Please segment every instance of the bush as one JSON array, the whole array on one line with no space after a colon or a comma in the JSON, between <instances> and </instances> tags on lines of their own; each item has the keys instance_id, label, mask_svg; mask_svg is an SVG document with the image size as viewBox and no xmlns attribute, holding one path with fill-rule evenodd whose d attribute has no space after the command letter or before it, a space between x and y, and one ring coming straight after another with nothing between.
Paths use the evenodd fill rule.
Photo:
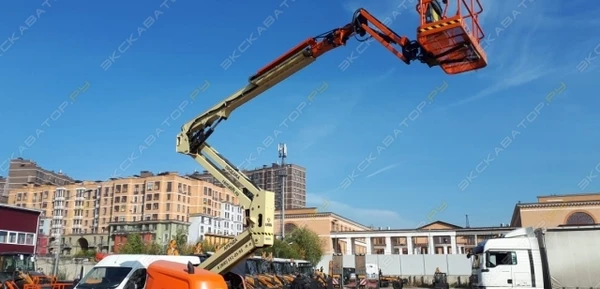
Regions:
<instances>
[{"instance_id":1,"label":"bush","mask_svg":"<svg viewBox=\"0 0 600 289\"><path fill-rule=\"evenodd\" d=\"M82 250L73 255L74 258L89 258L94 259L96 254L96 250Z\"/></svg>"}]
</instances>

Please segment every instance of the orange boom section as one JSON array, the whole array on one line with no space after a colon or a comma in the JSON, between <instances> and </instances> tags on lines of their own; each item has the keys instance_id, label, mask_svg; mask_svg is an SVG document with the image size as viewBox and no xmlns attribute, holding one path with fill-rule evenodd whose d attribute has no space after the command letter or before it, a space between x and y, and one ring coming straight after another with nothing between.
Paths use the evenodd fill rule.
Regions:
<instances>
[{"instance_id":1,"label":"orange boom section","mask_svg":"<svg viewBox=\"0 0 600 289\"><path fill-rule=\"evenodd\" d=\"M456 5L456 14L452 16L447 16L448 8L450 7L449 0L441 0L441 5L439 0L420 0L416 8L421 17L420 25L417 30L417 39L424 49L432 54L444 72L451 74L457 74L482 68L487 67L487 57L481 45L481 42L485 36L478 19L479 15L484 11L479 0L453 0Z\"/></svg>"}]
</instances>

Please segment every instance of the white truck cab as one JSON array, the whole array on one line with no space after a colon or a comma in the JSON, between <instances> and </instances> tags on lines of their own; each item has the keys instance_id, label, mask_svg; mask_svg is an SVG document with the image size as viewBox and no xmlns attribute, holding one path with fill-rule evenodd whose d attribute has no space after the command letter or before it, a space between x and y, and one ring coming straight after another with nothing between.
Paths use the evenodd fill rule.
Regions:
<instances>
[{"instance_id":1,"label":"white truck cab","mask_svg":"<svg viewBox=\"0 0 600 289\"><path fill-rule=\"evenodd\" d=\"M154 255L109 255L96 264L75 286L74 289L144 289L147 275L147 269L154 261L162 260L186 264L190 262L194 265L200 264L200 258L197 256L176 256Z\"/></svg>"},{"instance_id":2,"label":"white truck cab","mask_svg":"<svg viewBox=\"0 0 600 289\"><path fill-rule=\"evenodd\" d=\"M500 289L517 288L537 288L541 289L558 288L597 288L600 284L600 274L596 273L600 265L600 226L579 226L577 227L564 227L544 229L520 228L512 231L498 238L490 239L480 243L466 256L472 260L472 273L470 281L472 288L496 288Z\"/></svg>"}]
</instances>

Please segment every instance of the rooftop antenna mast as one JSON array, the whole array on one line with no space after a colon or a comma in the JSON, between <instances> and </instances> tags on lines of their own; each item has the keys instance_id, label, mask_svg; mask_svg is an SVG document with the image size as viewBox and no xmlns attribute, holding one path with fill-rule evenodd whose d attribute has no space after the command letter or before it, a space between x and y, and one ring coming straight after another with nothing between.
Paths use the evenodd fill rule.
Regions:
<instances>
[{"instance_id":1,"label":"rooftop antenna mast","mask_svg":"<svg viewBox=\"0 0 600 289\"><path fill-rule=\"evenodd\" d=\"M465 227L468 228L470 228L469 216L467 215L465 215L466 219L466 223Z\"/></svg>"},{"instance_id":2,"label":"rooftop antenna mast","mask_svg":"<svg viewBox=\"0 0 600 289\"><path fill-rule=\"evenodd\" d=\"M278 153L281 160L281 164L282 170L280 171L281 183L281 200L280 204L281 232L281 239L283 240L285 237L285 189L286 185L287 169L285 165L285 159L287 156L287 145L284 143L278 143Z\"/></svg>"}]
</instances>

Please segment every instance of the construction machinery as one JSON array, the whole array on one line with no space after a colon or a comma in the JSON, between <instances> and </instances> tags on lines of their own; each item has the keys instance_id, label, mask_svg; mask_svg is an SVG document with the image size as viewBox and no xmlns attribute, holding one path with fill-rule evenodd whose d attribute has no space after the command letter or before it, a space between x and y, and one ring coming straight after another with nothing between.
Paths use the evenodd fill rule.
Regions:
<instances>
[{"instance_id":1,"label":"construction machinery","mask_svg":"<svg viewBox=\"0 0 600 289\"><path fill-rule=\"evenodd\" d=\"M285 284L284 280L274 272L272 265L273 256L272 253L268 254L264 252L260 258L255 257L255 259L259 260L258 273L259 273L258 278L261 283L267 285L267 287L271 289L276 288L283 288Z\"/></svg>"},{"instance_id":2,"label":"construction machinery","mask_svg":"<svg viewBox=\"0 0 600 289\"><path fill-rule=\"evenodd\" d=\"M390 283L393 289L402 289L405 284L408 284L408 279L404 278L400 278L400 276L383 275L383 274L380 268L379 270L379 287L382 288L386 288L390 286Z\"/></svg>"},{"instance_id":3,"label":"construction machinery","mask_svg":"<svg viewBox=\"0 0 600 289\"><path fill-rule=\"evenodd\" d=\"M394 289L402 289L408 280L402 279L398 276L384 275L381 269L377 264L369 263L366 262L366 255L362 254L356 254L355 257L356 275L357 279L355 287L362 289L367 288L386 288L391 285Z\"/></svg>"},{"instance_id":4,"label":"construction machinery","mask_svg":"<svg viewBox=\"0 0 600 289\"><path fill-rule=\"evenodd\" d=\"M310 288L312 289L316 289L331 288L328 286L330 278L327 274L326 274L321 270L314 270L311 277L311 284Z\"/></svg>"},{"instance_id":5,"label":"construction machinery","mask_svg":"<svg viewBox=\"0 0 600 289\"><path fill-rule=\"evenodd\" d=\"M2 286L1 289L69 289L73 287L73 281L58 280L55 276L49 276L37 271L35 267L35 256L29 253L11 252L2 252L0 255L0 282Z\"/></svg>"},{"instance_id":6,"label":"construction machinery","mask_svg":"<svg viewBox=\"0 0 600 289\"><path fill-rule=\"evenodd\" d=\"M166 261L156 261L148 267L147 289L156 289L176 286L181 287L223 288L227 286L235 288L244 288L242 276L227 273L241 261L250 256L257 249L272 246L274 241L274 193L262 189L234 165L208 144L207 140L222 121L228 119L233 111L309 65L327 52L346 45L348 40L353 37L360 41L373 39L380 43L404 63L409 64L414 61L418 61L431 67L438 66L447 74L459 74L482 68L487 65L487 58L480 44L484 35L478 23L478 16L483 10L478 0L456 0L457 7L449 8L449 3L445 0L419 0L416 7L420 17L420 24L417 29L417 40L413 41L406 37L398 35L364 9L357 9L349 23L314 37L310 37L262 68L250 77L248 84L208 110L182 126L182 131L177 135L176 151L193 158L238 198L241 206L245 209L246 230L219 249L210 257L197 266L187 265ZM447 15L447 11L456 11L456 15Z\"/></svg>"},{"instance_id":7,"label":"construction machinery","mask_svg":"<svg viewBox=\"0 0 600 289\"><path fill-rule=\"evenodd\" d=\"M355 257L356 279L354 286L356 288L378 288L379 284L378 268L373 264L366 264L366 256L363 254L356 254Z\"/></svg>"},{"instance_id":8,"label":"construction machinery","mask_svg":"<svg viewBox=\"0 0 600 289\"><path fill-rule=\"evenodd\" d=\"M327 287L337 289L343 287L344 278L343 261L343 254L336 253L332 256L332 260L329 263L329 273L327 282L329 283Z\"/></svg>"},{"instance_id":9,"label":"construction machinery","mask_svg":"<svg viewBox=\"0 0 600 289\"><path fill-rule=\"evenodd\" d=\"M443 272L440 271L439 266L435 271L432 283L432 284L435 289L450 289L449 284L447 281L447 274Z\"/></svg>"}]
</instances>

